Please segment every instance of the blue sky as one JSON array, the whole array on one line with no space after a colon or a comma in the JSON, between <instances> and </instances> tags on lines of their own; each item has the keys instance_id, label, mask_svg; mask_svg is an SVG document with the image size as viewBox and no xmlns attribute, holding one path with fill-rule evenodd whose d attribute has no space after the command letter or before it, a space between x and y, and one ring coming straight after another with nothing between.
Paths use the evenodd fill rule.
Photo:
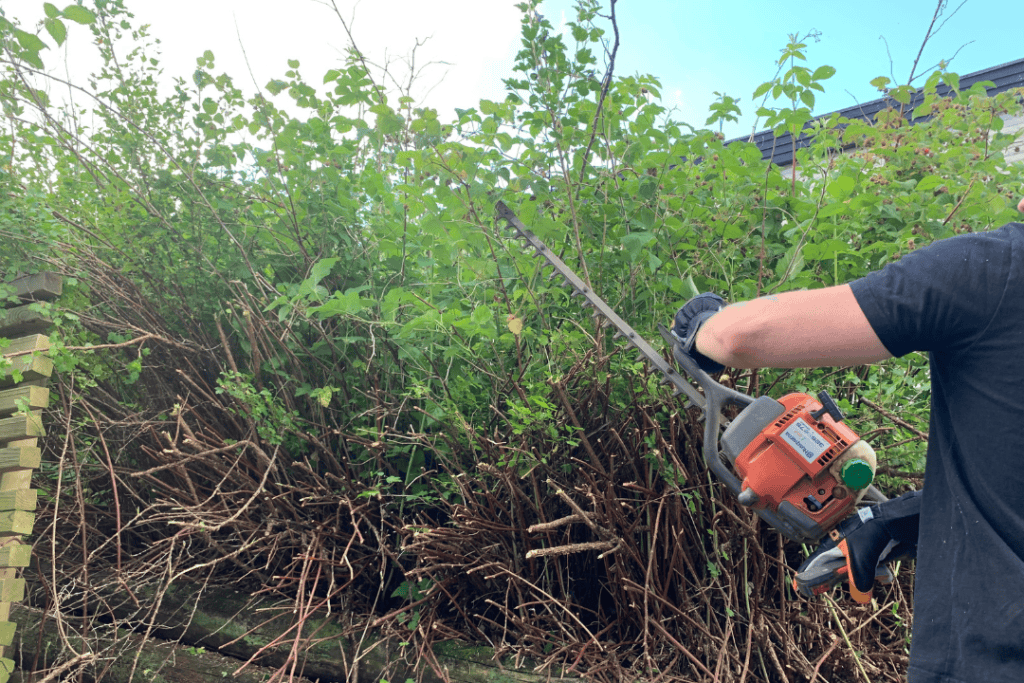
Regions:
<instances>
[{"instance_id":1,"label":"blue sky","mask_svg":"<svg viewBox=\"0 0 1024 683\"><path fill-rule=\"evenodd\" d=\"M812 68L826 64L836 67L838 73L824 84L827 92L816 101L815 113L825 113L881 96L869 82L880 74L905 84L937 6L936 0L863 0L853 3L800 0L717 0L713 2L687 2L668 0L619 1L616 6L621 42L615 68L619 74L650 73L660 77L664 103L680 107L680 119L703 126L715 90L741 99L743 123L725 128L728 136L748 134L754 122L751 94L757 86L774 76L776 59L792 33L820 32L818 40L808 40L807 63ZM944 15L950 19L926 46L918 66L920 70L952 58L949 69L962 75L1024 57L1024 6L1016 2L969 0L953 14L961 0L950 0ZM540 11L554 22L563 15L571 16L572 1L547 0Z\"/></svg>"},{"instance_id":2,"label":"blue sky","mask_svg":"<svg viewBox=\"0 0 1024 683\"><path fill-rule=\"evenodd\" d=\"M740 98L743 120L724 129L729 138L749 133L754 123L753 90L775 74L775 62L790 33L820 32L818 41L810 40L806 51L810 68L828 64L838 69L814 109L822 114L880 96L868 81L881 74L905 83L935 9L936 0L862 0L856 3L801 0L718 0L706 3L678 0L618 0L617 13L621 37L616 74L650 73L661 79L663 103L676 110L675 118L703 127L715 90ZM519 44L519 13L513 0L335 0L342 15L350 21L359 47L379 64L389 60L396 72L405 68L401 61L418 39L430 38L417 51L416 68L435 62L423 70L414 95L422 102L438 109L442 118L452 118L454 108L472 106L480 99L500 99ZM226 71L248 89L283 75L287 59L300 59L303 73L312 82L342 59L346 38L329 0L124 0L127 6L162 42L164 75L191 75L197 58L206 48L215 51L219 71ZM1020 1L967 0L927 47L919 65L923 68L954 56L950 69L962 75L1024 57L1024 9L1006 10ZM73 72L88 69L88 32L74 26L62 54L46 61ZM42 0L1 0L4 12L30 30L42 15ZM575 14L572 0L545 0L539 9L556 27ZM949 1L946 16L959 6L959 0Z\"/></svg>"}]
</instances>

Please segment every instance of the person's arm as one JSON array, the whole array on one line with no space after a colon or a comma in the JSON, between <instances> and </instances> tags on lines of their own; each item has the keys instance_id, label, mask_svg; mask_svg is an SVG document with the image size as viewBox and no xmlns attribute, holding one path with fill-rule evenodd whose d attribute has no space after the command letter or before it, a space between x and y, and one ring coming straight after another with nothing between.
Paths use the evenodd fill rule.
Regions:
<instances>
[{"instance_id":1,"label":"person's arm","mask_svg":"<svg viewBox=\"0 0 1024 683\"><path fill-rule=\"evenodd\" d=\"M877 336L861 309L849 285L842 285L823 289L790 292L727 306L707 320L696 335L696 347L699 352L727 366L739 368L778 367L783 368L855 365L875 362L892 356Z\"/></svg>"}]
</instances>

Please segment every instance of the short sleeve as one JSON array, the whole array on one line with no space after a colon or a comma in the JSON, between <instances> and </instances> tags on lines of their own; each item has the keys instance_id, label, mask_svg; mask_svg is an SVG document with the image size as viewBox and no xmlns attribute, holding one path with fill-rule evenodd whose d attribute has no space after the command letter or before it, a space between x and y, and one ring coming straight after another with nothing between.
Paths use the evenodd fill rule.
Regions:
<instances>
[{"instance_id":1,"label":"short sleeve","mask_svg":"<svg viewBox=\"0 0 1024 683\"><path fill-rule=\"evenodd\" d=\"M1004 228L991 232L962 235L936 242L910 253L879 270L851 283L851 288L861 308L878 337L892 355L898 357L913 351L931 351L969 347L981 334L991 321L1005 293L1012 253L1012 241Z\"/></svg>"}]
</instances>

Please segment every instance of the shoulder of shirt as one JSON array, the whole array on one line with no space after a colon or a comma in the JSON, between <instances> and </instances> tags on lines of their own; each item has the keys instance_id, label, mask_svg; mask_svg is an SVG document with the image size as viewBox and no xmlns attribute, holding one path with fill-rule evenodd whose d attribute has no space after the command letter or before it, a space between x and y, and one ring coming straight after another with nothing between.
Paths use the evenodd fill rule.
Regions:
<instances>
[{"instance_id":1,"label":"shoulder of shirt","mask_svg":"<svg viewBox=\"0 0 1024 683\"><path fill-rule=\"evenodd\" d=\"M1010 222L993 232L999 232L1003 231L1019 239L1024 237L1024 223L1018 222Z\"/></svg>"},{"instance_id":2,"label":"shoulder of shirt","mask_svg":"<svg viewBox=\"0 0 1024 683\"><path fill-rule=\"evenodd\" d=\"M940 250L945 251L950 249L957 251L964 249L970 249L972 244L977 248L988 248L997 247L997 243L1002 243L1008 246L1015 242L1024 241L1024 223L1012 222L992 230L978 232L964 233L932 242L929 246L933 246Z\"/></svg>"},{"instance_id":3,"label":"shoulder of shirt","mask_svg":"<svg viewBox=\"0 0 1024 683\"><path fill-rule=\"evenodd\" d=\"M1011 222L992 230L968 234L979 237L989 237L997 239L1020 239L1024 238L1024 223L1016 222Z\"/></svg>"}]
</instances>

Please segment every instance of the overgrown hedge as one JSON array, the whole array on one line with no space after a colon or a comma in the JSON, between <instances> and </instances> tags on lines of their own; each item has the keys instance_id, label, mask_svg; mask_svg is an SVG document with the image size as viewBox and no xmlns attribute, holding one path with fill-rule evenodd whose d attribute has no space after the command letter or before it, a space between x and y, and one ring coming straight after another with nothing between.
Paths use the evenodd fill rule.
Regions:
<instances>
[{"instance_id":1,"label":"overgrown hedge","mask_svg":"<svg viewBox=\"0 0 1024 683\"><path fill-rule=\"evenodd\" d=\"M404 93L388 93L357 53L311 82L298 62L255 94L245 94L205 51L194 74L177 79L168 97L158 83L159 51L118 0L49 14L41 37L60 44L69 32L91 31L105 66L84 85L44 74L42 39L3 18L0 98L9 123L0 135L3 273L53 269L64 274L68 293L54 309L60 400L53 406L36 553L46 568L35 599L66 611L87 608L141 584L233 580L286 596L302 609L331 606L352 631L373 623L423 654L438 639L469 637L604 681L631 675L691 680L775 680L827 671L897 681L905 661L910 591L897 585L867 612L795 600L786 569L802 556L722 498L698 460L695 423L632 355L623 353L495 222L493 204L502 199L646 337L696 291L713 290L733 299L848 282L932 240L1015 220L1020 169L1004 167L1000 115L1021 112L1019 91L988 98L981 84L961 92L955 73L935 72L923 86L925 123L907 124L909 87L891 89L892 106L873 123L810 117L814 94L835 70L804 68L806 46L794 40L783 51L778 74L758 90L766 120L780 133L811 124L815 141L797 152L799 176L769 168L757 148L671 119L654 77L601 76L619 38L595 1L583 0L564 37L526 5L519 53L502 102L479 101L447 123ZM914 355L879 366L744 374L726 380L754 394L828 388L881 455L890 493L919 482L927 415L926 363ZM562 556L534 552L569 543L603 543ZM70 88L76 105L45 95ZM952 98L934 94L939 82L953 87Z\"/></svg>"}]
</instances>

